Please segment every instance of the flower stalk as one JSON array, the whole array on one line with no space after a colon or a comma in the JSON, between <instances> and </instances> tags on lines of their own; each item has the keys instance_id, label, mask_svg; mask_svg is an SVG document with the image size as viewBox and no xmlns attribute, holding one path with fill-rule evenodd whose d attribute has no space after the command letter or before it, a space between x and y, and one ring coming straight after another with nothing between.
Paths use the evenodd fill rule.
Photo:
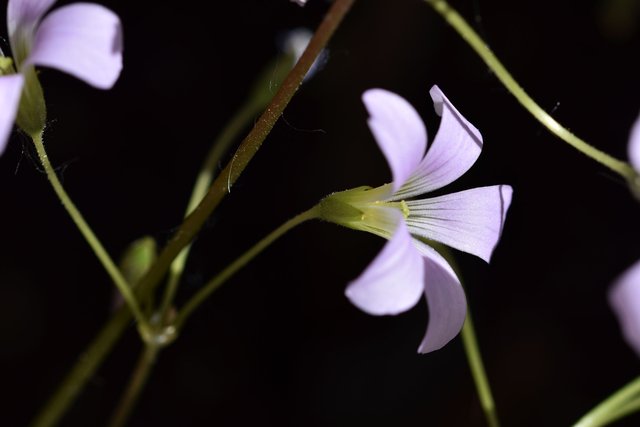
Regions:
<instances>
[{"instance_id":1,"label":"flower stalk","mask_svg":"<svg viewBox=\"0 0 640 427\"><path fill-rule=\"evenodd\" d=\"M141 300L150 295L166 272L173 260L192 239L211 213L217 206L260 147L295 93L311 67L341 23L343 19L351 8L355 0L336 0L327 13L301 57L289 74L250 133L244 140L233 159L221 173L203 201L185 221L149 272L136 286L136 296ZM57 425L64 414L71 406L87 382L94 374L106 356L111 350L128 325L130 314L126 307L122 307L108 321L92 342L32 423L32 427L51 427Z\"/></svg>"},{"instance_id":2,"label":"flower stalk","mask_svg":"<svg viewBox=\"0 0 640 427\"><path fill-rule=\"evenodd\" d=\"M181 308L176 317L174 325L177 331L180 331L186 321L197 308L221 285L266 248L284 234L302 223L319 217L319 213L318 204L316 206L292 218L273 231L262 239L213 278Z\"/></svg>"},{"instance_id":3,"label":"flower stalk","mask_svg":"<svg viewBox=\"0 0 640 427\"><path fill-rule=\"evenodd\" d=\"M48 178L54 190L73 221L101 263L122 295L129 308L133 314L142 332L149 330L149 325L147 320L143 313L138 301L129 284L82 215L68 195L61 184L53 167L50 162L44 146L42 132L32 134L32 139L41 162Z\"/></svg>"},{"instance_id":4,"label":"flower stalk","mask_svg":"<svg viewBox=\"0 0 640 427\"><path fill-rule=\"evenodd\" d=\"M185 247L190 243L210 215L214 211L225 196L230 192L232 187L253 158L301 84L305 76L332 36L353 4L355 0L336 0L328 11L304 52L248 135L244 139L230 161L215 180L205 196L195 209L183 222L179 229L160 254L157 261L140 281L139 286L143 295L149 294L166 274L171 264L181 251Z\"/></svg>"},{"instance_id":5,"label":"flower stalk","mask_svg":"<svg viewBox=\"0 0 640 427\"><path fill-rule=\"evenodd\" d=\"M129 419L132 412L155 364L160 348L159 346L145 342L145 346L136 365L135 369L126 390L113 415L108 425L110 427L124 427Z\"/></svg>"},{"instance_id":6,"label":"flower stalk","mask_svg":"<svg viewBox=\"0 0 640 427\"><path fill-rule=\"evenodd\" d=\"M480 352L472 319L470 310L468 308L466 319L461 334L465 352L480 401L487 423L491 427L500 427L497 411Z\"/></svg>"},{"instance_id":7,"label":"flower stalk","mask_svg":"<svg viewBox=\"0 0 640 427\"><path fill-rule=\"evenodd\" d=\"M599 427L607 425L639 409L640 401L640 376L613 394L590 411L579 420L573 427Z\"/></svg>"},{"instance_id":8,"label":"flower stalk","mask_svg":"<svg viewBox=\"0 0 640 427\"><path fill-rule=\"evenodd\" d=\"M623 177L630 183L636 182L637 174L628 163L615 158L604 152L594 147L575 135L559 123L533 100L515 80L483 40L469 25L460 14L444 0L424 0L437 11L472 48L480 57L505 87L518 101L521 105L552 133L585 155L602 164Z\"/></svg>"}]
</instances>

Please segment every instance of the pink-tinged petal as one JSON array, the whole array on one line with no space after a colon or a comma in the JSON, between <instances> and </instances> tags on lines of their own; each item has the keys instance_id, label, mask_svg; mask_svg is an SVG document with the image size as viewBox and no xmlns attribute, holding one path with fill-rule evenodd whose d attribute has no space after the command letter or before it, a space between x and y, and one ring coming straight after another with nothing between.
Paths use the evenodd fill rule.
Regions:
<instances>
[{"instance_id":1,"label":"pink-tinged petal","mask_svg":"<svg viewBox=\"0 0 640 427\"><path fill-rule=\"evenodd\" d=\"M370 115L368 123L371 130L392 171L392 188L394 192L402 186L416 169L423 157L426 148L427 134L423 121L415 110L405 99L394 93L381 89L370 89L364 93L362 99Z\"/></svg>"},{"instance_id":2,"label":"pink-tinged petal","mask_svg":"<svg viewBox=\"0 0 640 427\"><path fill-rule=\"evenodd\" d=\"M624 338L634 351L640 356L640 260L634 264L617 279L609 291L609 303L618 317Z\"/></svg>"},{"instance_id":3,"label":"pink-tinged petal","mask_svg":"<svg viewBox=\"0 0 640 427\"><path fill-rule=\"evenodd\" d=\"M9 75L0 77L0 154L3 153L15 120L17 113L24 80L22 75L17 74L15 75Z\"/></svg>"},{"instance_id":4,"label":"pink-tinged petal","mask_svg":"<svg viewBox=\"0 0 640 427\"><path fill-rule=\"evenodd\" d=\"M506 184L486 187L481 187L428 199L408 201L409 216L406 220L410 233L443 243L454 248L473 254L489 262L492 253L499 240L504 225L506 214L511 202L513 189Z\"/></svg>"},{"instance_id":5,"label":"pink-tinged petal","mask_svg":"<svg viewBox=\"0 0 640 427\"><path fill-rule=\"evenodd\" d=\"M613 310L617 316L625 339L640 357L640 261L634 264L617 279L609 292L609 302Z\"/></svg>"},{"instance_id":6,"label":"pink-tinged petal","mask_svg":"<svg viewBox=\"0 0 640 427\"><path fill-rule=\"evenodd\" d=\"M430 92L437 114L441 116L440 126L432 144L423 160L407 182L393 199L409 198L438 189L454 181L466 172L475 162L481 153L483 142L480 132L460 114L437 86L433 86Z\"/></svg>"},{"instance_id":7,"label":"pink-tinged petal","mask_svg":"<svg viewBox=\"0 0 640 427\"><path fill-rule=\"evenodd\" d=\"M467 306L465 293L457 276L446 260L433 249L416 239L415 244L419 251L424 256L425 274L425 283L424 287L429 313L429 321L426 333L417 352L426 353L440 349L454 338L460 331L466 318Z\"/></svg>"},{"instance_id":8,"label":"pink-tinged petal","mask_svg":"<svg viewBox=\"0 0 640 427\"><path fill-rule=\"evenodd\" d=\"M16 35L16 31L23 29L31 31L37 24L50 7L54 4L56 0L9 0L7 8L7 26L10 39L14 39Z\"/></svg>"},{"instance_id":9,"label":"pink-tinged petal","mask_svg":"<svg viewBox=\"0 0 640 427\"><path fill-rule=\"evenodd\" d=\"M413 307L418 301L423 291L424 269L422 258L416 249L403 221L399 218L397 227L393 235L380 252L361 275L347 286L345 293L351 302L363 311L373 315L394 315L405 311Z\"/></svg>"},{"instance_id":10,"label":"pink-tinged petal","mask_svg":"<svg viewBox=\"0 0 640 427\"><path fill-rule=\"evenodd\" d=\"M640 173L640 116L634 124L631 131L629 141L628 150L628 154L630 162L633 167L637 173Z\"/></svg>"},{"instance_id":11,"label":"pink-tinged petal","mask_svg":"<svg viewBox=\"0 0 640 427\"><path fill-rule=\"evenodd\" d=\"M44 19L37 31L32 51L27 61L34 64L56 68L74 76L97 88L106 89L112 87L119 76L122 66L122 30L119 18L111 11L100 5L85 3L77 3L55 10Z\"/></svg>"}]
</instances>

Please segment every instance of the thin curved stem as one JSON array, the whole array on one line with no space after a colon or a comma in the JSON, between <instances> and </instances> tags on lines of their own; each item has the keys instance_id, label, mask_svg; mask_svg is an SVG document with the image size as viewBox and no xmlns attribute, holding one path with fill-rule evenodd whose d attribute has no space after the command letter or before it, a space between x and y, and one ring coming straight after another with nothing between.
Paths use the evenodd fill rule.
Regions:
<instances>
[{"instance_id":1,"label":"thin curved stem","mask_svg":"<svg viewBox=\"0 0 640 427\"><path fill-rule=\"evenodd\" d=\"M180 309L176 318L174 326L179 331L190 316L215 290L266 248L284 234L293 228L302 223L311 219L318 218L318 208L317 206L300 214L289 220L273 231L262 239L213 278Z\"/></svg>"},{"instance_id":2,"label":"thin curved stem","mask_svg":"<svg viewBox=\"0 0 640 427\"><path fill-rule=\"evenodd\" d=\"M139 358L127 388L122 398L113 414L108 426L111 427L124 427L128 420L148 379L160 351L160 347L145 342L145 346Z\"/></svg>"},{"instance_id":3,"label":"thin curved stem","mask_svg":"<svg viewBox=\"0 0 640 427\"><path fill-rule=\"evenodd\" d=\"M484 61L506 88L519 102L529 112L552 133L582 153L614 171L631 183L635 180L636 174L632 167L627 163L613 157L589 144L566 129L537 104L514 79L482 39L454 9L444 0L424 0L431 6L447 21Z\"/></svg>"},{"instance_id":4,"label":"thin curved stem","mask_svg":"<svg viewBox=\"0 0 640 427\"><path fill-rule=\"evenodd\" d=\"M42 133L36 133L32 138L40 160L45 170L47 176L54 190L73 221L104 267L123 297L140 326L141 330L148 330L148 323L130 286L97 237L83 217L64 189L58 178L56 173L50 162L43 143Z\"/></svg>"},{"instance_id":5,"label":"thin curved stem","mask_svg":"<svg viewBox=\"0 0 640 427\"><path fill-rule=\"evenodd\" d=\"M308 71L339 26L355 0L335 0L319 26L304 52L285 79L268 106L258 120L253 128L241 143L230 161L215 180L202 200L194 210L183 222L179 229L165 247L154 264L138 284L143 295L150 293L165 275L174 259L178 256L182 249L190 243L210 215L229 192L237 180L253 158L299 87Z\"/></svg>"},{"instance_id":6,"label":"thin curved stem","mask_svg":"<svg viewBox=\"0 0 640 427\"><path fill-rule=\"evenodd\" d=\"M468 308L466 320L462 330L462 338L465 351L480 400L481 405L487 422L490 427L500 427L495 404L482 359L477 341L470 310Z\"/></svg>"},{"instance_id":7,"label":"thin curved stem","mask_svg":"<svg viewBox=\"0 0 640 427\"><path fill-rule=\"evenodd\" d=\"M637 410L639 406L627 406L632 398L640 398L640 376L613 394L590 411L579 420L573 427L598 427L606 425L622 417L631 413L630 409Z\"/></svg>"},{"instance_id":8,"label":"thin curved stem","mask_svg":"<svg viewBox=\"0 0 640 427\"><path fill-rule=\"evenodd\" d=\"M266 106L261 103L250 99L232 118L215 141L205 159L197 178L185 213L185 217L192 213L207 192L215 175L215 171L221 158L227 151L240 132L247 127L250 123ZM165 319L167 313L175 296L191 247L189 243L173 261L170 268L167 285L159 311L161 319Z\"/></svg>"},{"instance_id":9,"label":"thin curved stem","mask_svg":"<svg viewBox=\"0 0 640 427\"><path fill-rule=\"evenodd\" d=\"M143 302L151 294L168 269L173 260L192 239L227 192L229 184L234 183L257 151L303 80L308 70L339 26L355 0L336 0L324 18L302 56L288 75L267 108L252 130L242 143L234 158L222 172L207 194L209 200L201 208L197 208L186 220L150 270L138 283L136 294ZM123 307L112 317L86 351L86 359L81 359L69 373L41 412L34 427L53 427L71 405L82 388L100 365L124 330L130 315L129 311ZM244 151L240 163L236 159Z\"/></svg>"}]
</instances>

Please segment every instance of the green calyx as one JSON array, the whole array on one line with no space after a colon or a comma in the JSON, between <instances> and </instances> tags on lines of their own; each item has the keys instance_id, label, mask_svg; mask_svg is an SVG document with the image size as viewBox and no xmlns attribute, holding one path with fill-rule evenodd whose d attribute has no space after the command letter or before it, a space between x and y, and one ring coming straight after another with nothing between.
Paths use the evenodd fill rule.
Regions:
<instances>
[{"instance_id":1,"label":"green calyx","mask_svg":"<svg viewBox=\"0 0 640 427\"><path fill-rule=\"evenodd\" d=\"M352 223L361 221L365 213L352 205L341 197L342 193L335 193L324 198L319 204L319 218L326 221L347 226Z\"/></svg>"},{"instance_id":2,"label":"green calyx","mask_svg":"<svg viewBox=\"0 0 640 427\"><path fill-rule=\"evenodd\" d=\"M385 229L388 222L390 208L399 210L405 219L409 217L410 211L407 201L386 201L390 188L386 185L374 188L364 186L332 194L323 199L318 206L320 211L319 217L324 220L355 229L365 230L376 229Z\"/></svg>"},{"instance_id":3,"label":"green calyx","mask_svg":"<svg viewBox=\"0 0 640 427\"><path fill-rule=\"evenodd\" d=\"M34 66L29 66L20 71L25 80L16 121L17 125L28 134L33 136L42 133L45 127L46 121L46 109L43 92L36 72Z\"/></svg>"},{"instance_id":4,"label":"green calyx","mask_svg":"<svg viewBox=\"0 0 640 427\"><path fill-rule=\"evenodd\" d=\"M16 73L15 72L15 71L12 58L8 57L0 56L0 76L12 74Z\"/></svg>"}]
</instances>

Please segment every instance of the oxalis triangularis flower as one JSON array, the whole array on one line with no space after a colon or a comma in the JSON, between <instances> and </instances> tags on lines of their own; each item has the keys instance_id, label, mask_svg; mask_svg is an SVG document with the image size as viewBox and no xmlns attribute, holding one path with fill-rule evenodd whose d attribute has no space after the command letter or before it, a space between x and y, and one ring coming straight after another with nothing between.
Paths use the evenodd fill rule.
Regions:
<instances>
[{"instance_id":1,"label":"oxalis triangularis flower","mask_svg":"<svg viewBox=\"0 0 640 427\"><path fill-rule=\"evenodd\" d=\"M13 58L6 57L0 49L0 155L4 149L15 119L17 125L30 135L40 132L45 128L46 111L41 87L34 69L35 65L51 67L70 74L97 88L110 89L119 76L122 66L122 32L120 20L114 13L102 6L90 3L77 3L62 7L44 16L56 0L9 0L7 10L7 26Z\"/></svg>"},{"instance_id":2,"label":"oxalis triangularis flower","mask_svg":"<svg viewBox=\"0 0 640 427\"><path fill-rule=\"evenodd\" d=\"M638 355L640 355L640 261L638 261L616 279L609 292L609 300L610 304L617 316L625 339ZM636 121L631 130L628 146L628 154L630 163L636 172L640 173L640 116ZM635 197L640 197L637 193Z\"/></svg>"},{"instance_id":3,"label":"oxalis triangularis flower","mask_svg":"<svg viewBox=\"0 0 640 427\"><path fill-rule=\"evenodd\" d=\"M430 148L426 153L427 137L425 125L413 107L400 96L382 89L370 89L363 94L363 101L370 115L368 124L391 169L393 182L376 188L362 187L332 194L320 203L321 218L354 229L370 232L389 240L382 250L361 275L346 287L346 296L361 310L374 315L394 315L411 309L425 294L429 311L428 328L418 351L424 353L440 349L459 333L466 317L466 299L460 281L447 261L425 242L432 240L477 256L488 262L501 234L513 189L507 185L482 187L431 198L414 199L445 186L464 174L475 162L482 150L483 141L479 131L465 119L435 85L430 92L436 111L441 117L440 127Z\"/></svg>"}]
</instances>

